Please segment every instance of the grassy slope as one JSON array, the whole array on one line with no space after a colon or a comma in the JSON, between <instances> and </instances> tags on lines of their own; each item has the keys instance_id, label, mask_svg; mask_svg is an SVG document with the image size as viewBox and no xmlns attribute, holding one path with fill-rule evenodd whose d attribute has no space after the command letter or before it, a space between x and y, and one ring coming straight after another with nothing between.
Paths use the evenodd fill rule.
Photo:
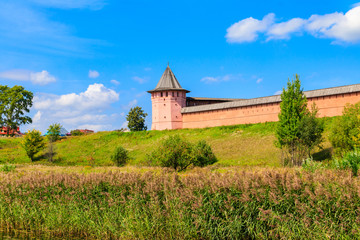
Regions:
<instances>
[{"instance_id":1,"label":"grassy slope","mask_svg":"<svg viewBox=\"0 0 360 240\"><path fill-rule=\"evenodd\" d=\"M164 131L151 131L130 133L114 132L101 132L85 136L65 138L56 143L57 155L58 160L55 165L98 165L105 166L114 164L110 160L111 155L117 146L121 145L130 151L131 160L129 164L136 165L143 165L146 158L146 154L151 152L159 143L163 139L170 135L178 134L193 142L204 139L211 145L219 160L218 165L223 166L280 166L280 152L274 145L276 123L264 123L258 124L228 126L200 129L188 129ZM20 145L21 139L17 138L0 138L0 162L23 163L28 163L30 162ZM326 119L327 130L333 119ZM46 163L46 160L40 156L38 161ZM328 147L330 143L326 142L323 146Z\"/></svg>"}]
</instances>

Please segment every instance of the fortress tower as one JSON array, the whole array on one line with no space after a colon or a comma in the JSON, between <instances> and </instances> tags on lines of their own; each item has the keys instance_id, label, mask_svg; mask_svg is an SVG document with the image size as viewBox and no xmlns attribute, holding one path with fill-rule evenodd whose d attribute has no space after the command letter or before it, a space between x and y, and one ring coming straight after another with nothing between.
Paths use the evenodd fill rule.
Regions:
<instances>
[{"instance_id":1,"label":"fortress tower","mask_svg":"<svg viewBox=\"0 0 360 240\"><path fill-rule=\"evenodd\" d=\"M151 95L152 105L152 125L151 130L179 129L183 128L183 122L182 118L181 109L186 106L186 95L189 91L182 88L168 65L165 71L159 81L155 89L148 91Z\"/></svg>"}]
</instances>

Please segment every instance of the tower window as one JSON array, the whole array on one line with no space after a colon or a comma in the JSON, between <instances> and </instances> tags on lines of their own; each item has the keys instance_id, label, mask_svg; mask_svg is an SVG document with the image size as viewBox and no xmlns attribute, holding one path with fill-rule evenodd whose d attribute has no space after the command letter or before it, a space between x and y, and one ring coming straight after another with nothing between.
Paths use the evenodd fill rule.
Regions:
<instances>
[{"instance_id":1,"label":"tower window","mask_svg":"<svg viewBox=\"0 0 360 240\"><path fill-rule=\"evenodd\" d=\"M177 92L177 97L179 97L179 92Z\"/></svg>"},{"instance_id":2,"label":"tower window","mask_svg":"<svg viewBox=\"0 0 360 240\"><path fill-rule=\"evenodd\" d=\"M174 92L172 92L172 97L174 97Z\"/></svg>"},{"instance_id":3,"label":"tower window","mask_svg":"<svg viewBox=\"0 0 360 240\"><path fill-rule=\"evenodd\" d=\"M168 92L166 92L166 97L168 97Z\"/></svg>"},{"instance_id":4,"label":"tower window","mask_svg":"<svg viewBox=\"0 0 360 240\"><path fill-rule=\"evenodd\" d=\"M161 92L161 97L163 97L163 92Z\"/></svg>"}]
</instances>

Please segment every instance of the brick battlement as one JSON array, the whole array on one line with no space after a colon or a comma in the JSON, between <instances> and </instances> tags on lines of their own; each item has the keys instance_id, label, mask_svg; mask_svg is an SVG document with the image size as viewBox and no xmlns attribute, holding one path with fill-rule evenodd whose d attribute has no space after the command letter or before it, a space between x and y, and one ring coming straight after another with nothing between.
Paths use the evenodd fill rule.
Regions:
<instances>
[{"instance_id":1,"label":"brick battlement","mask_svg":"<svg viewBox=\"0 0 360 240\"><path fill-rule=\"evenodd\" d=\"M187 90L182 89L169 67L168 67L154 90L149 91L152 95L152 107L153 119L152 130L156 130L186 128L200 128L229 125L269 122L278 121L278 115L280 111L281 96L277 95L250 99L209 98L186 97ZM308 107L315 103L319 111L319 117L329 117L341 115L346 104L354 104L360 101L360 84L306 91L304 93L308 100ZM163 78L166 74L174 78Z\"/></svg>"}]
</instances>

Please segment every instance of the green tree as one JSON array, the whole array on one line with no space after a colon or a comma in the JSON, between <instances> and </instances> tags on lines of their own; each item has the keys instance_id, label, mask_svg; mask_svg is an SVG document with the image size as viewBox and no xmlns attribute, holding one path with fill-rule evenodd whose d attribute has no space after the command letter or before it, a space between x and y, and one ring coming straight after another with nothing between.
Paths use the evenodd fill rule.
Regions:
<instances>
[{"instance_id":1,"label":"green tree","mask_svg":"<svg viewBox=\"0 0 360 240\"><path fill-rule=\"evenodd\" d=\"M32 119L28 116L24 115L29 112L32 105L33 93L24 89L22 86L15 86L11 88L5 85L0 85L0 127L7 127L7 135L9 135L21 125L24 124L32 123Z\"/></svg>"},{"instance_id":2,"label":"green tree","mask_svg":"<svg viewBox=\"0 0 360 240\"><path fill-rule=\"evenodd\" d=\"M307 153L310 158L310 156L312 151L315 147L319 147L322 143L323 141L324 123L323 119L321 119L317 118L317 116L318 110L314 102L311 110L306 114L300 122L299 127L300 130L301 128L300 135L300 140L302 145L307 149Z\"/></svg>"},{"instance_id":3,"label":"green tree","mask_svg":"<svg viewBox=\"0 0 360 240\"><path fill-rule=\"evenodd\" d=\"M128 127L130 131L140 131L147 130L147 126L145 126L145 119L148 114L143 111L141 107L136 106L136 107L130 109L130 110L126 118L126 119L128 122Z\"/></svg>"},{"instance_id":4,"label":"green tree","mask_svg":"<svg viewBox=\"0 0 360 240\"><path fill-rule=\"evenodd\" d=\"M287 88L282 91L281 98L282 102L280 104L279 123L276 132L277 139L276 144L278 147L282 149L282 160L285 165L301 165L304 158L308 155L315 146L319 146L322 141L322 134L324 129L322 121L316 119L317 111L315 104L311 112L307 109L307 100L301 88L301 83L298 75L296 73L295 77L292 81L288 80Z\"/></svg>"},{"instance_id":5,"label":"green tree","mask_svg":"<svg viewBox=\"0 0 360 240\"><path fill-rule=\"evenodd\" d=\"M62 127L59 123L54 124L50 125L48 129L47 130L47 136L50 143L57 141L60 137L60 131Z\"/></svg>"},{"instance_id":6,"label":"green tree","mask_svg":"<svg viewBox=\"0 0 360 240\"><path fill-rule=\"evenodd\" d=\"M335 155L339 156L343 156L347 153L355 149L355 147L359 147L358 140L357 140L360 136L360 102L355 104L347 104L343 111L343 115L334 119L334 122L333 122L329 139L333 147Z\"/></svg>"},{"instance_id":7,"label":"green tree","mask_svg":"<svg viewBox=\"0 0 360 240\"><path fill-rule=\"evenodd\" d=\"M22 142L22 146L26 152L28 156L31 160L32 161L34 160L34 156L43 149L45 148L45 141L43 137L41 136L41 132L34 129L30 131L30 130L26 133Z\"/></svg>"}]
</instances>

